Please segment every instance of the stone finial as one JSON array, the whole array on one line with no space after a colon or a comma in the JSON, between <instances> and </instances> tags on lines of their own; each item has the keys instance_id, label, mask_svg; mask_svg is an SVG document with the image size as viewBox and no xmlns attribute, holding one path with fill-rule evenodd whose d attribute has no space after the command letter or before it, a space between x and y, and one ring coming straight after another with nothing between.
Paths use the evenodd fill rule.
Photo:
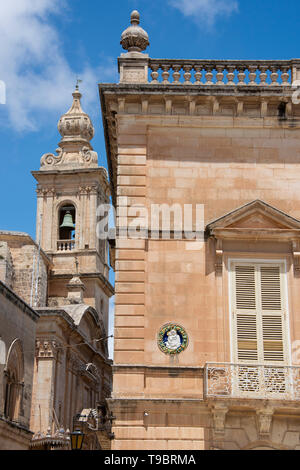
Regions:
<instances>
[{"instance_id":1,"label":"stone finial","mask_svg":"<svg viewBox=\"0 0 300 470\"><path fill-rule=\"evenodd\" d=\"M146 31L142 29L139 25L140 21L140 15L138 11L134 10L131 14L131 26L126 29L122 34L120 43L124 49L130 52L141 52L145 50L150 44L148 35Z\"/></svg>"},{"instance_id":2,"label":"stone finial","mask_svg":"<svg viewBox=\"0 0 300 470\"><path fill-rule=\"evenodd\" d=\"M72 95L73 101L71 108L61 117L58 123L58 130L62 137L59 147L56 151L57 155L49 153L43 155L41 161L41 169L46 170L58 165L61 167L98 167L98 154L94 152L90 142L94 135L94 128L91 119L81 108L81 94L77 83L76 88Z\"/></svg>"}]
</instances>

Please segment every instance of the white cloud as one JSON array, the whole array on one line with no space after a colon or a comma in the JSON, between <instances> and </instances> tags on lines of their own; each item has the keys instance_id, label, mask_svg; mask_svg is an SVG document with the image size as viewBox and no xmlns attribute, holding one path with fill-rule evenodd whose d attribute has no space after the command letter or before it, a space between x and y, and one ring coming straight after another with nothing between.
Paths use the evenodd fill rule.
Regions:
<instances>
[{"instance_id":1,"label":"white cloud","mask_svg":"<svg viewBox=\"0 0 300 470\"><path fill-rule=\"evenodd\" d=\"M109 59L104 60L102 66L94 68L86 63L81 70L73 70L64 55L62 47L63 39L52 22L56 15L65 15L68 10L68 0L11 0L1 3L0 14L0 79L6 83L6 108L9 120L8 125L12 126L19 131L35 130L39 127L40 117L49 112L64 112L70 107L71 95L78 74L83 81L81 88L84 95L84 107L88 113L90 104L97 99L97 82L114 79L116 67Z\"/></svg>"},{"instance_id":2,"label":"white cloud","mask_svg":"<svg viewBox=\"0 0 300 470\"><path fill-rule=\"evenodd\" d=\"M192 17L197 23L205 24L209 26L213 25L216 21L217 17L226 15L228 16L233 13L238 11L238 0L169 0L169 4L174 7L181 11L184 15L188 17Z\"/></svg>"}]
</instances>

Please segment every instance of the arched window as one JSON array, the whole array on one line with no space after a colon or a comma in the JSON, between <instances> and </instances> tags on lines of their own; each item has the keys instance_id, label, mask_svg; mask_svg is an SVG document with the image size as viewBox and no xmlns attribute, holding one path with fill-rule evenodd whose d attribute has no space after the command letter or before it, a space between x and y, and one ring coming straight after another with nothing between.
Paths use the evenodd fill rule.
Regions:
<instances>
[{"instance_id":1,"label":"arched window","mask_svg":"<svg viewBox=\"0 0 300 470\"><path fill-rule=\"evenodd\" d=\"M58 232L58 251L69 251L75 248L75 236L76 214L76 210L74 205L70 204L66 204L59 209Z\"/></svg>"},{"instance_id":2,"label":"arched window","mask_svg":"<svg viewBox=\"0 0 300 470\"><path fill-rule=\"evenodd\" d=\"M16 339L10 347L6 364L4 371L4 416L11 421L18 421L22 408L22 404L24 380L24 361L21 343L19 339Z\"/></svg>"}]
</instances>

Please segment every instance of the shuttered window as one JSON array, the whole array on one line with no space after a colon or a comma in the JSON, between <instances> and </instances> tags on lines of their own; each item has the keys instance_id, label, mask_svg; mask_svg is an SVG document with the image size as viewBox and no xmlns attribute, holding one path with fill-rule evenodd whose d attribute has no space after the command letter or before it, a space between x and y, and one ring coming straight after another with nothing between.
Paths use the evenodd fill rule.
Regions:
<instances>
[{"instance_id":1,"label":"shuttered window","mask_svg":"<svg viewBox=\"0 0 300 470\"><path fill-rule=\"evenodd\" d=\"M284 278L284 265L278 264L252 264L235 262L231 264L231 286L233 322L234 360L239 363L277 364L286 363L287 359L286 322L284 307L285 303Z\"/></svg>"}]
</instances>

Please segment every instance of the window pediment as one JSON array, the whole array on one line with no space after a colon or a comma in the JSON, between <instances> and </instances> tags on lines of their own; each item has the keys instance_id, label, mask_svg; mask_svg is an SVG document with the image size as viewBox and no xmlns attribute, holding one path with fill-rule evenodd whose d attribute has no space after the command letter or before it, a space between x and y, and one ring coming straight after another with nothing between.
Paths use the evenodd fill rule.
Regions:
<instances>
[{"instance_id":1,"label":"window pediment","mask_svg":"<svg viewBox=\"0 0 300 470\"><path fill-rule=\"evenodd\" d=\"M286 239L294 239L300 236L300 221L277 209L260 200L257 200L243 206L229 213L209 224L206 229L209 235L219 239L230 238L234 238L249 239L258 237L261 239L277 238L278 237Z\"/></svg>"},{"instance_id":2,"label":"window pediment","mask_svg":"<svg viewBox=\"0 0 300 470\"><path fill-rule=\"evenodd\" d=\"M256 244L260 241L286 242L291 243L291 251L293 255L295 272L300 272L300 221L294 218L280 210L260 200L255 200L223 216L207 225L206 230L206 235L211 238L215 239L216 259L215 265L216 273L221 274L223 265L223 253L224 241L245 241Z\"/></svg>"}]
</instances>

